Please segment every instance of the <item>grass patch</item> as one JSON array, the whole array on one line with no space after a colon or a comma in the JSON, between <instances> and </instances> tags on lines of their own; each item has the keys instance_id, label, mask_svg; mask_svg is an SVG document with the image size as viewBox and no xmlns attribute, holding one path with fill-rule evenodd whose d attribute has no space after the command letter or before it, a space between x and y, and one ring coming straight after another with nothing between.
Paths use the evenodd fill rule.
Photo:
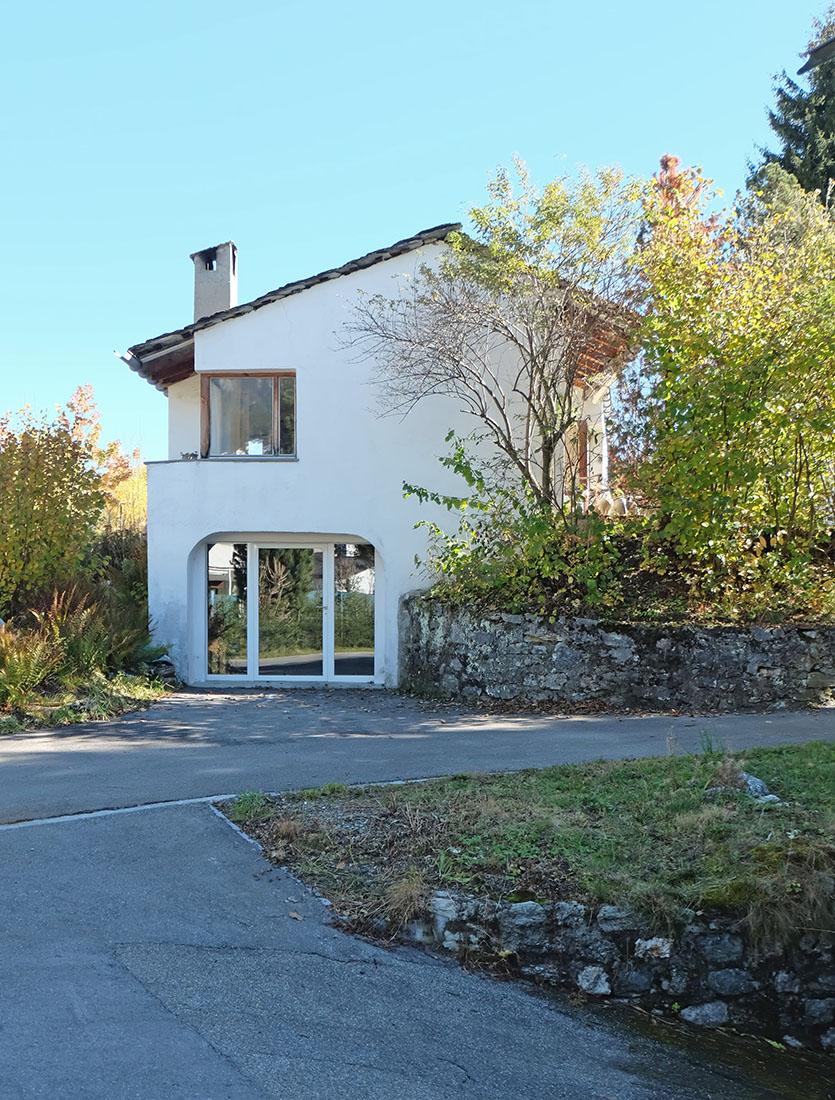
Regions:
<instances>
[{"instance_id":1,"label":"grass patch","mask_svg":"<svg viewBox=\"0 0 835 1100\"><path fill-rule=\"evenodd\" d=\"M268 816L272 804L267 795L259 791L244 791L236 798L225 806L225 811L230 820L237 824L252 824L261 818Z\"/></svg>"},{"instance_id":2,"label":"grass patch","mask_svg":"<svg viewBox=\"0 0 835 1100\"><path fill-rule=\"evenodd\" d=\"M73 686L55 684L50 688L30 689L15 707L6 707L7 713L0 712L0 734L17 732L32 728L55 728L81 722L111 719L134 710L145 708L165 693L167 687L160 681L147 675L118 672L108 677L95 671L87 681Z\"/></svg>"},{"instance_id":3,"label":"grass patch","mask_svg":"<svg viewBox=\"0 0 835 1100\"><path fill-rule=\"evenodd\" d=\"M263 844L268 859L291 867L330 899L356 928L369 928L382 917L395 922L411 920L433 890L446 888L502 899L551 901L575 897L589 904L627 904L641 911L657 929L675 927L685 909L720 912L738 917L755 940L785 942L810 929L834 928L833 887L835 880L835 744L812 743L728 754L711 747L701 755L593 763L524 771L505 776L460 775L420 784L344 790L336 785L269 799L262 795L257 812L236 818ZM741 768L765 780L783 802L762 805L728 782ZM717 795L704 794L718 779L730 788Z\"/></svg>"}]
</instances>

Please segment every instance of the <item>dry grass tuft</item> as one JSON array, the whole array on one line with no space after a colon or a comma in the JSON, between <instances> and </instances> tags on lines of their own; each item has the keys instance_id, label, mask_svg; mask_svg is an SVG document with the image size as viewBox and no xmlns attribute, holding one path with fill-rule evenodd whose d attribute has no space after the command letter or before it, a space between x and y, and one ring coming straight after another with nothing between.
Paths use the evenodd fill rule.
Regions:
<instances>
[{"instance_id":1,"label":"dry grass tuft","mask_svg":"<svg viewBox=\"0 0 835 1100\"><path fill-rule=\"evenodd\" d=\"M711 787L745 789L746 784L742 774L745 769L744 761L729 757L721 760L717 766L709 785Z\"/></svg>"},{"instance_id":2,"label":"dry grass tuft","mask_svg":"<svg viewBox=\"0 0 835 1100\"><path fill-rule=\"evenodd\" d=\"M427 892L427 886L425 874L421 871L411 870L408 874L395 880L389 884L385 892L385 907L389 917L401 923L405 923L411 920L420 912L424 905Z\"/></svg>"},{"instance_id":3,"label":"dry grass tuft","mask_svg":"<svg viewBox=\"0 0 835 1100\"><path fill-rule=\"evenodd\" d=\"M285 816L278 819L274 824L273 829L275 837L290 842L297 840L302 832L302 828L296 820L290 817Z\"/></svg>"}]
</instances>

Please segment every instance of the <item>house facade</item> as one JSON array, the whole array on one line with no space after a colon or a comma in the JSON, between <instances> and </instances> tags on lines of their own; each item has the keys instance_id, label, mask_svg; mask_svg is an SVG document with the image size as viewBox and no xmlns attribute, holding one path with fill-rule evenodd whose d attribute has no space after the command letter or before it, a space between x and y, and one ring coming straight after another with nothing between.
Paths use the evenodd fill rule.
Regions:
<instances>
[{"instance_id":1,"label":"house facade","mask_svg":"<svg viewBox=\"0 0 835 1100\"><path fill-rule=\"evenodd\" d=\"M344 336L360 293L394 298L423 265L436 262L456 225L444 225L238 306L237 301L237 254L232 242L195 254L195 322L132 347L123 358L137 373L168 396L168 457L148 464L149 603L155 638L167 646L181 679L192 685L311 684L397 684L399 602L404 594L430 582L415 566L428 551L424 519L449 524L447 512L403 496L403 482L461 495L465 487L439 463L450 428L466 436L474 424L449 398L425 398L404 419L380 415L374 384L375 364L357 355ZM584 406L595 438L603 438L602 399ZM590 479L605 477L605 447L590 454Z\"/></svg>"}]
</instances>

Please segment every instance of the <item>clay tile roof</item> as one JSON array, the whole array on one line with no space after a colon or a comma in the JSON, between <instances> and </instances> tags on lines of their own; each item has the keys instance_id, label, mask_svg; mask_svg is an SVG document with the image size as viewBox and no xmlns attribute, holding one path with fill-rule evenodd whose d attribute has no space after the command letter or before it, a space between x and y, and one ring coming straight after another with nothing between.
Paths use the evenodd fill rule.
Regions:
<instances>
[{"instance_id":1,"label":"clay tile roof","mask_svg":"<svg viewBox=\"0 0 835 1100\"><path fill-rule=\"evenodd\" d=\"M449 223L426 229L385 248L373 251L338 267L286 284L247 303L241 304L200 319L192 324L132 346L128 350L129 365L142 377L161 390L189 376L194 371L194 333L231 319L254 311L279 300L304 291L314 286L356 272L431 244L445 240L450 234L461 230L461 223Z\"/></svg>"}]
</instances>

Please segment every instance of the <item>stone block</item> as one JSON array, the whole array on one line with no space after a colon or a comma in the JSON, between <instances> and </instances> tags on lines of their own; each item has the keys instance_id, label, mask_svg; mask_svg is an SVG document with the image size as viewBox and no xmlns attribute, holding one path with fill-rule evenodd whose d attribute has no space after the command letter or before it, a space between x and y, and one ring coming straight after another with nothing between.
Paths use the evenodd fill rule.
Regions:
<instances>
[{"instance_id":1,"label":"stone block","mask_svg":"<svg viewBox=\"0 0 835 1100\"><path fill-rule=\"evenodd\" d=\"M446 673L441 679L439 687L442 693L446 695L455 695L459 689L459 682L457 677L450 673Z\"/></svg>"},{"instance_id":2,"label":"stone block","mask_svg":"<svg viewBox=\"0 0 835 1100\"><path fill-rule=\"evenodd\" d=\"M428 907L432 917L435 936L438 941L442 941L444 937L444 932L447 924L459 919L459 908L458 899L447 891L438 891L430 898Z\"/></svg>"},{"instance_id":3,"label":"stone block","mask_svg":"<svg viewBox=\"0 0 835 1100\"><path fill-rule=\"evenodd\" d=\"M715 963L733 962L741 959L743 952L743 943L740 936L726 933L708 934L699 938L698 945L701 953L708 962Z\"/></svg>"},{"instance_id":4,"label":"stone block","mask_svg":"<svg viewBox=\"0 0 835 1100\"><path fill-rule=\"evenodd\" d=\"M547 949L547 910L541 905L532 901L512 904L502 907L497 915L499 934L503 949L512 951L527 950L543 951Z\"/></svg>"},{"instance_id":5,"label":"stone block","mask_svg":"<svg viewBox=\"0 0 835 1100\"><path fill-rule=\"evenodd\" d=\"M486 688L486 693L489 697L505 700L515 699L519 694L518 686L514 684L488 684Z\"/></svg>"},{"instance_id":6,"label":"stone block","mask_svg":"<svg viewBox=\"0 0 835 1100\"><path fill-rule=\"evenodd\" d=\"M581 651L562 642L559 642L552 648L550 662L552 670L560 671L572 668L584 660L584 655Z\"/></svg>"},{"instance_id":7,"label":"stone block","mask_svg":"<svg viewBox=\"0 0 835 1100\"><path fill-rule=\"evenodd\" d=\"M806 680L806 688L813 690L827 689L835 687L835 674L829 672L817 671L813 671L808 676Z\"/></svg>"},{"instance_id":8,"label":"stone block","mask_svg":"<svg viewBox=\"0 0 835 1100\"><path fill-rule=\"evenodd\" d=\"M727 968L708 973L707 982L712 990L722 996L738 996L756 991L759 983L755 982L747 971L739 968Z\"/></svg>"},{"instance_id":9,"label":"stone block","mask_svg":"<svg viewBox=\"0 0 835 1100\"><path fill-rule=\"evenodd\" d=\"M628 931L634 930L639 927L639 921L634 912L625 907L609 905L604 905L599 908L597 915L597 923L601 930L605 932Z\"/></svg>"},{"instance_id":10,"label":"stone block","mask_svg":"<svg viewBox=\"0 0 835 1100\"><path fill-rule=\"evenodd\" d=\"M810 987L814 990L826 993L835 993L835 971L823 971L810 983Z\"/></svg>"},{"instance_id":11,"label":"stone block","mask_svg":"<svg viewBox=\"0 0 835 1100\"><path fill-rule=\"evenodd\" d=\"M684 969L673 968L667 978L662 979L661 983L661 989L674 995L680 995L684 993L690 984L690 975Z\"/></svg>"},{"instance_id":12,"label":"stone block","mask_svg":"<svg viewBox=\"0 0 835 1100\"><path fill-rule=\"evenodd\" d=\"M821 999L809 999L804 1002L804 1020L807 1027L816 1027L830 1025L835 1021L835 998L823 998Z\"/></svg>"},{"instance_id":13,"label":"stone block","mask_svg":"<svg viewBox=\"0 0 835 1100\"><path fill-rule=\"evenodd\" d=\"M585 923L586 907L577 901L561 901L555 903L552 907L553 920L556 925L562 927L576 927Z\"/></svg>"},{"instance_id":14,"label":"stone block","mask_svg":"<svg viewBox=\"0 0 835 1100\"><path fill-rule=\"evenodd\" d=\"M603 996L611 994L611 987L608 976L603 968L599 966L587 966L580 971L577 978L578 987L589 995Z\"/></svg>"},{"instance_id":15,"label":"stone block","mask_svg":"<svg viewBox=\"0 0 835 1100\"><path fill-rule=\"evenodd\" d=\"M729 1018L728 1007L723 1001L713 1001L683 1008L681 1012L681 1017L688 1022L700 1026L713 1027L722 1025L727 1023Z\"/></svg>"},{"instance_id":16,"label":"stone block","mask_svg":"<svg viewBox=\"0 0 835 1100\"><path fill-rule=\"evenodd\" d=\"M787 971L780 971L773 976L772 983L775 991L780 994L791 994L799 992L800 988L800 981L797 976Z\"/></svg>"},{"instance_id":17,"label":"stone block","mask_svg":"<svg viewBox=\"0 0 835 1100\"><path fill-rule=\"evenodd\" d=\"M427 944L434 943L436 938L433 927L428 923L424 921L414 921L406 927L406 935L410 942L421 944Z\"/></svg>"},{"instance_id":18,"label":"stone block","mask_svg":"<svg viewBox=\"0 0 835 1100\"><path fill-rule=\"evenodd\" d=\"M648 966L637 964L627 964L616 975L613 986L615 993L620 996L636 995L647 991L651 988L653 980L653 973Z\"/></svg>"},{"instance_id":19,"label":"stone block","mask_svg":"<svg viewBox=\"0 0 835 1100\"><path fill-rule=\"evenodd\" d=\"M578 927L567 931L562 934L556 946L574 958L601 964L612 964L617 958L618 952L614 944L596 930Z\"/></svg>"},{"instance_id":20,"label":"stone block","mask_svg":"<svg viewBox=\"0 0 835 1100\"><path fill-rule=\"evenodd\" d=\"M648 939L637 939L634 946L634 954L637 958L656 959L666 959L670 957L672 947L672 943L668 938L662 937L655 937Z\"/></svg>"}]
</instances>

